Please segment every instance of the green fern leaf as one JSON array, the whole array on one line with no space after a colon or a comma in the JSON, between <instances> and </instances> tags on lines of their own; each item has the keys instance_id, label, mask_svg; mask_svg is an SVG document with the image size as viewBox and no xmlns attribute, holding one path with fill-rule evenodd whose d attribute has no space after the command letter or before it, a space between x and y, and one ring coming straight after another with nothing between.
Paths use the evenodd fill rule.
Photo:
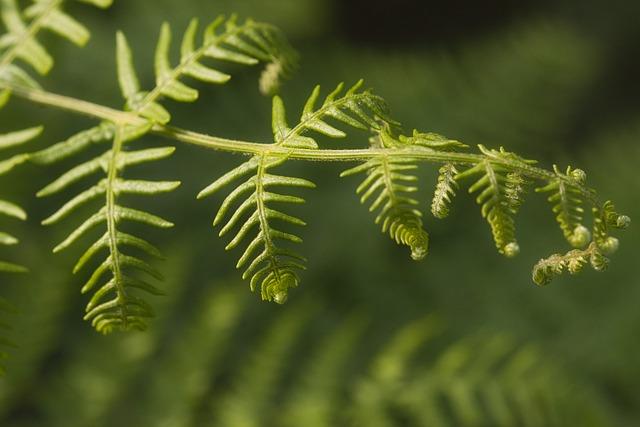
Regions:
<instances>
[{"instance_id":1,"label":"green fern leaf","mask_svg":"<svg viewBox=\"0 0 640 427\"><path fill-rule=\"evenodd\" d=\"M548 258L542 259L534 266L532 274L533 282L540 286L548 285L555 276L561 275L565 269L572 275L580 272L588 262L595 271L604 271L608 266L609 261L603 254L596 244L592 242L586 249L575 249L570 251L563 255L557 254L552 255Z\"/></svg>"},{"instance_id":2,"label":"green fern leaf","mask_svg":"<svg viewBox=\"0 0 640 427\"><path fill-rule=\"evenodd\" d=\"M595 271L603 271L607 269L609 262L607 255L611 255L618 249L619 243L617 238L610 236L610 228L623 229L628 227L631 221L629 217L616 212L614 204L610 201L606 201L601 207L592 207L593 215L593 239L585 249L574 249L563 255L555 254L541 260L534 266L532 274L533 281L540 286L548 285L555 276L561 275L566 269L571 275L579 273L585 265L590 264ZM572 236L579 238L581 233L586 236L581 238L591 238L591 233L580 224L573 229L579 231ZM571 210L574 217L583 211L578 205ZM560 196L561 192L557 192L553 201L563 200ZM571 199L568 196L564 197L574 202L581 199ZM580 171L579 176L583 176L584 173ZM580 231L582 226L586 231ZM560 186L554 188L556 192Z\"/></svg>"},{"instance_id":3,"label":"green fern leaf","mask_svg":"<svg viewBox=\"0 0 640 427\"><path fill-rule=\"evenodd\" d=\"M30 65L40 74L47 74L53 66L53 59L37 39L37 33L42 29L46 29L67 39L79 46L85 46L90 36L88 29L61 9L65 0L36 0L21 13L16 0L2 0L1 6L2 20L9 32L2 37L0 45L0 69L10 65L14 59L18 58ZM89 3L95 6L105 8L111 4L111 0L84 0L85 3ZM23 17L28 20L26 23Z\"/></svg>"},{"instance_id":4,"label":"green fern leaf","mask_svg":"<svg viewBox=\"0 0 640 427\"><path fill-rule=\"evenodd\" d=\"M121 32L117 34L118 75L123 95L127 101L127 109L155 122L165 124L170 120L171 116L158 101L163 97L182 102L194 102L198 97L198 91L179 80L187 77L207 83L216 84L225 84L232 76L203 64L202 60L207 58L245 65L253 65L263 62L269 64L261 79L261 87L267 92L272 93L282 77L290 74L295 66L296 58L295 53L281 33L273 26L248 20L241 24L237 24L237 18L233 16L227 20L220 17L210 24L204 32L202 45L196 47L196 39L198 28L198 21L193 19L182 37L180 62L174 67L170 60L171 30L168 22L162 25L155 53L155 64L156 86L150 91L141 91L132 61L132 55L125 37Z\"/></svg>"},{"instance_id":5,"label":"green fern leaf","mask_svg":"<svg viewBox=\"0 0 640 427\"><path fill-rule=\"evenodd\" d=\"M221 177L198 194L198 199L209 196L235 181L247 175L252 175L232 191L223 202L214 220L214 226L220 224L230 212L231 207L237 202L241 202L218 234L222 236L239 226L238 231L225 249L231 249L237 246L246 238L253 228L258 228L257 235L251 240L237 264L237 268L246 267L242 279L250 279L250 289L254 290L260 285L262 299L282 303L286 302L288 289L299 286L298 272L305 269L304 263L306 259L291 250L280 247L280 242L301 243L301 239L295 235L278 230L273 225L274 220L295 225L306 225L301 219L291 216L271 207L271 203L304 203L304 199L274 192L272 187L291 187L314 188L316 184L304 179L270 174L270 170L284 163L286 159L272 157L267 154L261 154L254 157ZM284 105L279 97L273 97L273 126L275 145L290 147L309 147L312 140L287 133ZM311 146L316 146L314 141Z\"/></svg>"},{"instance_id":6,"label":"green fern leaf","mask_svg":"<svg viewBox=\"0 0 640 427\"><path fill-rule=\"evenodd\" d=\"M443 219L447 217L449 213L449 205L453 196L455 196L455 191L459 186L455 178L459 172L452 163L447 163L440 167L438 179L431 205L431 211L434 217L441 219Z\"/></svg>"},{"instance_id":7,"label":"green fern leaf","mask_svg":"<svg viewBox=\"0 0 640 427\"><path fill-rule=\"evenodd\" d=\"M459 141L448 138L445 136L432 132L424 133L414 129L414 130L411 136L400 135L399 140L402 144L409 145L419 146L432 149L439 151L454 151L461 149L468 148L468 146Z\"/></svg>"},{"instance_id":8,"label":"green fern leaf","mask_svg":"<svg viewBox=\"0 0 640 427\"><path fill-rule=\"evenodd\" d=\"M364 204L369 200L373 200L369 209L372 212L378 210L375 220L375 224L380 224L383 233L388 233L397 243L410 247L412 260L422 260L428 254L428 233L423 229L422 214L417 208L420 203L409 195L417 191L417 186L405 184L417 181L417 177L407 172L417 169L417 165L410 159L392 159L385 157L379 157L342 172L341 177L362 173L366 173L366 177L355 192L361 196L360 202Z\"/></svg>"},{"instance_id":9,"label":"green fern leaf","mask_svg":"<svg viewBox=\"0 0 640 427\"><path fill-rule=\"evenodd\" d=\"M239 225L238 232L227 246L228 250L241 243L252 229L257 226L258 234L248 245L238 263L238 269L248 264L243 275L244 279L250 279L251 290L255 290L259 283L262 299L285 303L288 289L299 285L298 272L304 269L305 258L292 251L279 247L278 242L300 243L301 239L297 236L274 229L271 223L275 220L297 225L305 225L304 221L269 207L272 202L289 203L303 203L304 199L270 191L270 187L279 186L314 188L313 182L298 178L273 175L268 171L286 162L286 158L271 156L265 153L257 155L220 178L199 193L198 198L209 196L242 177L251 174L249 178L232 191L222 204L214 221L214 226L219 224L230 212L231 206L237 202L241 202L220 232L221 237ZM386 115L386 107L381 99L367 91L359 91L364 82L360 81L341 95L344 85L340 84L324 100L319 109L315 106L320 94L320 86L316 87L304 106L299 123L293 127L288 126L283 101L277 95L273 99L272 126L275 146L293 148L316 149L318 145L315 139L307 134L313 131L334 138L346 137L346 133L325 121L331 118L354 128L365 129L372 127L380 128L377 119ZM399 238L405 238L406 232L396 227L391 219L387 224ZM239 198L249 192L249 196L243 201Z\"/></svg>"},{"instance_id":10,"label":"green fern leaf","mask_svg":"<svg viewBox=\"0 0 640 427\"><path fill-rule=\"evenodd\" d=\"M600 207L593 207L593 214L594 221L593 228L593 239L599 250L606 254L613 254L618 248L619 244L618 239L609 235L609 228L624 229L630 225L631 220L628 216L619 214L615 209L613 202L607 201Z\"/></svg>"},{"instance_id":11,"label":"green fern leaf","mask_svg":"<svg viewBox=\"0 0 640 427\"><path fill-rule=\"evenodd\" d=\"M360 80L343 94L344 84L340 83L332 92L327 95L320 107L315 108L320 95L320 86L316 86L305 104L298 124L292 128L287 125L285 120L275 120L282 115L274 114L274 125L275 142L285 146L293 144L306 148L316 148L318 143L311 137L305 135L310 132L315 132L333 138L343 138L347 136L346 132L331 124L326 120L332 120L356 129L365 130L372 129L381 130L380 120L387 122L392 121L387 116L387 106L383 99L373 94L368 90L361 90L364 81Z\"/></svg>"},{"instance_id":12,"label":"green fern leaf","mask_svg":"<svg viewBox=\"0 0 640 427\"><path fill-rule=\"evenodd\" d=\"M298 286L299 280L298 271L304 270L305 258L290 250L279 246L277 242L287 242L298 243L302 241L299 237L276 229L272 224L273 220L298 225L305 225L304 221L269 206L273 203L304 203L304 199L274 192L272 187L298 187L315 188L312 182L303 179L270 174L269 170L283 163L282 159L274 159L267 156L256 156L247 162L227 173L205 189L197 196L201 198L213 194L223 187L244 176L251 173L251 177L238 186L223 202L214 221L214 226L219 224L224 220L234 202L241 202L218 234L224 236L237 226L241 226L225 249L235 248L246 238L253 228L258 228L257 235L251 240L237 264L237 268L246 267L242 279L250 279L251 290L255 290L260 285L262 299L282 303L286 302L288 289ZM249 191L248 198L240 199ZM248 213L248 218L243 219Z\"/></svg>"},{"instance_id":13,"label":"green fern leaf","mask_svg":"<svg viewBox=\"0 0 640 427\"><path fill-rule=\"evenodd\" d=\"M588 229L582 224L584 211L582 206L584 203L584 197L579 188L573 184L583 184L586 179L586 174L581 169L574 169L567 167L566 173L562 173L555 164L554 169L556 177L545 186L536 189L536 192L547 192L551 193L547 200L553 204L552 211L556 215L556 219L566 239L573 247L580 248L588 244L591 239L591 235Z\"/></svg>"},{"instance_id":14,"label":"green fern leaf","mask_svg":"<svg viewBox=\"0 0 640 427\"><path fill-rule=\"evenodd\" d=\"M126 254L122 248L134 249L153 257L161 257L160 251L145 240L120 231L120 223L135 222L161 228L173 227L172 223L150 213L122 206L118 202L118 196L123 194L154 195L174 190L181 183L173 181L154 181L128 180L121 177L125 167L161 159L171 155L174 147L168 147L130 151L124 151L125 144L143 135L149 128L148 124L138 127L128 127L104 123L96 127L79 133L64 141L32 155L35 162L50 163L58 161L78 152L91 144L112 138L113 142L110 150L71 169L37 193L39 197L48 196L63 191L72 184L99 171L106 173L106 177L93 186L75 196L41 223L47 225L56 224L79 208L98 198L103 198L102 207L87 219L55 248L54 253L66 249L94 228L103 225L106 230L82 255L74 268L75 274L103 251L108 251L108 255L94 271L82 289L82 293L95 291L86 308L85 320L90 320L96 330L105 334L116 330L145 329L148 318L154 315L150 305L136 294L141 291L156 295L162 294L156 287L136 277L132 273L138 271L158 279L162 278L161 274L148 263L137 257ZM109 273L110 277L105 284L99 285ZM111 299L105 300L111 294Z\"/></svg>"},{"instance_id":15,"label":"green fern leaf","mask_svg":"<svg viewBox=\"0 0 640 427\"><path fill-rule=\"evenodd\" d=\"M522 200L522 187L524 182L520 175L510 173L507 167L493 163L491 159L508 160L521 163L526 165L534 162L519 157L512 153L508 153L501 148L500 151L490 150L480 144L479 149L487 157L474 166L456 175L455 179L457 180L476 175L481 176L469 189L469 193L480 192L475 201L481 205L481 214L489 223L497 249L502 254L508 257L516 256L519 252L519 246L515 237L515 222L514 217Z\"/></svg>"},{"instance_id":16,"label":"green fern leaf","mask_svg":"<svg viewBox=\"0 0 640 427\"><path fill-rule=\"evenodd\" d=\"M0 67L0 85L15 85L21 87L36 89L40 88L39 84L25 72L20 68L12 64L11 64ZM6 89L1 92L3 98L7 99L10 95L10 91Z\"/></svg>"}]
</instances>

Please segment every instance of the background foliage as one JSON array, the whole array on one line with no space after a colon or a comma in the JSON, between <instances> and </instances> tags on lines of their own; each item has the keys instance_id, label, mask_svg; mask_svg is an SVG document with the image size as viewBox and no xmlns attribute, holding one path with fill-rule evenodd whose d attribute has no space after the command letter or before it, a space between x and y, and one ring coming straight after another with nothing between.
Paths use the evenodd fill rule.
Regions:
<instances>
[{"instance_id":1,"label":"background foliage","mask_svg":"<svg viewBox=\"0 0 640 427\"><path fill-rule=\"evenodd\" d=\"M75 253L50 255L50 244L64 237L65 227L46 229L39 225L64 199L36 200L31 196L57 171L28 165L2 181L3 195L25 207L31 217L16 230L22 241L17 256L32 269L31 275L4 278L0 293L16 304L10 335L19 346L5 363L9 373L0 383L0 425L14 426L421 425L427 421L417 408L436 405L453 425L551 425L547 413L561 426L565 417L581 425L636 425L640 420L640 312L640 283L633 264L640 240L634 225L625 234L622 247L605 276L589 271L575 277L563 276L546 289L535 288L528 273L537 255L564 244L542 201L520 213L521 256L509 262L497 254L472 198L457 198L449 221L426 220L433 250L422 264L410 261L403 249L390 243L359 205L351 186L337 177L344 165L289 164L319 185L298 210L311 226L302 232L309 261L303 284L283 307L258 302L238 279L233 253L226 253L209 224L216 203L189 201L211 180L239 162L237 158L180 146L169 175L184 181L176 194L149 202L150 210L161 212L175 223L177 231L152 235L169 259L161 266L167 277L163 287L168 296L154 300L158 315L149 332L101 337L82 321L81 277L67 278ZM160 23L167 18L178 32L195 15L206 21L221 13L236 12L278 25L302 54L301 72L284 86L282 95L294 112L317 82L326 88L362 77L386 99L407 128L429 129L470 144L503 145L525 156L586 169L589 181L633 218L640 217L640 186L635 167L640 160L639 55L638 48L640 5L632 1L495 2L477 11L472 1L454 7L406 0L390 10L383 1L349 2L317 0L168 1L151 2L118 2L106 12L80 7L73 13L94 30L89 48L80 51L54 37L44 36L58 62L45 84L48 89L120 106L113 59L116 28L124 30L136 52L141 81L153 82L152 54ZM201 101L193 105L171 105L175 124L224 136L269 140L271 101L258 95L255 72L238 69L228 87L201 87ZM32 125L34 110L47 127L41 148L87 126L83 119L13 101L0 126L0 131ZM494 386L510 399L528 393L532 405L511 405L510 415L500 415L485 400ZM531 372L507 375L512 361L532 360ZM140 175L166 177L165 165L141 166ZM536 390L555 390L550 403L541 402ZM421 171L435 182L436 168Z\"/></svg>"}]
</instances>

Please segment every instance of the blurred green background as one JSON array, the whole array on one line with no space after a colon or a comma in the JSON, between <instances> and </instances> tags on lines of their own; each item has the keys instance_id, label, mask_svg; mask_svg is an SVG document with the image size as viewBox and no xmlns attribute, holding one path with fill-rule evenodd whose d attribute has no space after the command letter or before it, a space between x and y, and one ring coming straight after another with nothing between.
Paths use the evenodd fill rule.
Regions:
<instances>
[{"instance_id":1,"label":"blurred green background","mask_svg":"<svg viewBox=\"0 0 640 427\"><path fill-rule=\"evenodd\" d=\"M261 302L233 269L237 253L226 253L210 224L219 199L196 202L196 193L241 159L182 145L173 159L134 171L129 175L182 180L183 185L171 195L131 202L175 221L175 229L144 234L164 250L168 260L156 263L168 278L162 285L168 295L153 300L158 315L148 332L99 336L81 319L86 298L79 293L83 277L69 274L80 248L53 256L50 249L79 221L77 216L52 229L38 224L68 196L39 201L31 195L73 162L43 170L29 164L1 181L3 196L26 206L31 218L24 224L10 224L22 242L12 255L33 270L28 276L3 277L0 293L16 305L10 336L18 345L6 362L8 373L0 382L0 426L46 426L402 426L423 425L640 426L640 280L636 270L640 240L635 225L621 236L621 248L606 274L587 271L575 277L561 277L544 290L533 285L529 269L541 257L567 248L543 197L531 193L518 219L522 253L510 261L496 254L489 231L471 197L460 194L446 222L426 216L432 251L424 263L411 262L407 252L384 236L354 195L356 181L337 178L345 165L294 163L291 172L319 183L299 212L309 225L303 234L310 267L284 307ZM248 0L117 1L106 13L75 3L68 9L92 29L92 41L81 51L54 37L42 37L56 59L56 68L43 82L46 89L120 107L114 61L114 31L121 28L130 39L143 85L151 86L153 50L161 21L168 19L177 35L194 15L206 23L218 14L234 12L278 25L302 55L301 69L282 91L292 121L316 82L328 90L340 81L353 82L361 77L390 103L393 115L407 127L439 132L467 143L507 148L549 167L554 163L583 168L603 199L612 198L621 212L640 219L640 184L636 168L640 161L640 2L629 0L497 1L434 1ZM193 105L171 104L175 125L222 136L267 142L270 135L270 101L257 93L257 71L230 67L235 77L224 87L202 87L201 100ZM15 100L2 113L1 131L42 122L46 133L31 148L42 148L87 127L89 120ZM427 164L421 170L423 210L428 210L437 168ZM167 143L150 136L145 144Z\"/></svg>"}]
</instances>

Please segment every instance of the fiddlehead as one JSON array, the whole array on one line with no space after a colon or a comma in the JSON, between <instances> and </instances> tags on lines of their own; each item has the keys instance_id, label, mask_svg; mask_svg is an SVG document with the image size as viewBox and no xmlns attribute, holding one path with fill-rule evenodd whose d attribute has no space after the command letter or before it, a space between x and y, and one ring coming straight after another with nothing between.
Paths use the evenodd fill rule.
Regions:
<instances>
[{"instance_id":1,"label":"fiddlehead","mask_svg":"<svg viewBox=\"0 0 640 427\"><path fill-rule=\"evenodd\" d=\"M276 92L282 78L288 76L296 66L296 54L278 29L268 24L258 23L250 19L241 24L237 23L237 18L233 16L226 21L221 15L209 25L204 32L202 44L196 47L198 24L196 19L191 21L182 38L179 63L174 67L171 62L169 52L171 44L171 30L168 22L162 25L155 53L155 67L156 85L151 91L141 90L133 65L131 52L124 34L119 32L117 36L118 52L118 75L127 103L125 108L157 123L166 124L172 117L159 101L163 97L182 102L194 102L198 97L198 91L184 84L180 79L186 77L212 84L225 84L232 76L203 64L202 60L207 58L223 62L235 63L249 66L263 62L268 64L259 82L262 92L269 94Z\"/></svg>"},{"instance_id":2,"label":"fiddlehead","mask_svg":"<svg viewBox=\"0 0 640 427\"><path fill-rule=\"evenodd\" d=\"M591 235L589 231L582 223L584 211L582 206L584 203L584 196L576 186L570 186L571 181L582 185L586 180L586 174L580 169L574 169L567 167L566 173L562 173L555 164L554 171L557 177L550 181L546 186L537 188L535 192L547 192L551 193L547 200L553 204L552 210L556 215L556 219L566 239L572 246L577 248L584 247L591 239Z\"/></svg>"},{"instance_id":3,"label":"fiddlehead","mask_svg":"<svg viewBox=\"0 0 640 427\"><path fill-rule=\"evenodd\" d=\"M526 160L512 153L507 153L502 147L499 151L487 149L480 144L479 149L486 158L474 166L456 175L455 179L457 180L476 175L481 176L469 189L469 193L480 192L475 201L481 206L481 213L490 225L496 247L500 253L508 257L513 257L519 253L519 246L515 237L515 222L514 217L522 201L522 186L524 182L520 174L511 172L508 168L491 162L491 159L505 158L525 165L535 163L535 161Z\"/></svg>"},{"instance_id":4,"label":"fiddlehead","mask_svg":"<svg viewBox=\"0 0 640 427\"><path fill-rule=\"evenodd\" d=\"M431 211L433 216L440 219L444 219L448 216L450 208L449 207L452 197L454 197L459 186L455 178L459 172L454 164L450 163L445 163L439 170L438 180L431 203Z\"/></svg>"},{"instance_id":5,"label":"fiddlehead","mask_svg":"<svg viewBox=\"0 0 640 427\"><path fill-rule=\"evenodd\" d=\"M27 63L42 75L47 74L53 65L53 59L47 51L37 39L38 32L42 29L46 29L67 39L78 46L84 46L89 39L90 34L88 29L61 9L65 0L36 0L22 12L19 8L16 0L1 0L2 20L9 32L0 37L0 69L10 65L17 58ZM111 5L112 0L78 0L105 9ZM30 21L25 22L23 16Z\"/></svg>"},{"instance_id":6,"label":"fiddlehead","mask_svg":"<svg viewBox=\"0 0 640 427\"><path fill-rule=\"evenodd\" d=\"M341 177L362 173L366 173L366 177L355 192L361 196L360 200L363 204L372 199L369 211L379 211L374 222L380 224L383 233L388 233L397 243L409 247L412 259L421 260L427 255L429 238L427 232L423 229L422 214L417 207L420 203L410 195L419 189L414 185L409 185L417 181L417 177L409 172L418 168L413 159L392 159L385 157L380 157L342 172ZM382 129L380 135L372 138L372 146L384 146L386 130Z\"/></svg>"},{"instance_id":7,"label":"fiddlehead","mask_svg":"<svg viewBox=\"0 0 640 427\"><path fill-rule=\"evenodd\" d=\"M593 241L584 249L574 249L563 255L555 254L538 262L534 267L532 275L533 280L537 285L544 286L551 282L555 276L560 275L565 270L573 275L579 273L585 265L590 264L595 271L605 271L610 263L607 256L615 252L619 246L618 239L609 235L609 228L626 229L629 225L631 220L628 216L617 213L612 202L607 200L600 208L594 207L593 212L594 221L593 230ZM590 234L588 230L585 232Z\"/></svg>"}]
</instances>

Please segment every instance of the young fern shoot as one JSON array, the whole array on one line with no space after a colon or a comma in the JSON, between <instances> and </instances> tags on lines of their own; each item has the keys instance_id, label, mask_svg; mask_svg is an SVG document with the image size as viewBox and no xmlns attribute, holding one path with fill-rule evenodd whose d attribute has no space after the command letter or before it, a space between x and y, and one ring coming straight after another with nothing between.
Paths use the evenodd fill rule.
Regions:
<instances>
[{"instance_id":1,"label":"young fern shoot","mask_svg":"<svg viewBox=\"0 0 640 427\"><path fill-rule=\"evenodd\" d=\"M489 159L494 158L508 158L512 161L524 164L535 164L535 161L526 160L512 153L508 153L502 147L499 151L487 149L480 144L479 149L486 156L485 160L455 176L456 180L476 175L481 176L469 189L469 193L480 192L475 201L481 206L481 213L490 225L496 247L500 253L508 257L513 257L517 255L520 249L515 237L515 221L514 217L521 202L521 193L518 189L522 182L520 175L503 166L493 164Z\"/></svg>"},{"instance_id":2,"label":"young fern shoot","mask_svg":"<svg viewBox=\"0 0 640 427\"><path fill-rule=\"evenodd\" d=\"M387 234L399 244L409 247L412 259L417 261L425 258L428 252L429 237L427 232L423 229L422 213L419 209L419 202L409 194L418 192L418 187L412 184L417 181L417 177L407 173L418 168L413 158L391 158L382 156L371 160L342 172L340 176L344 177L366 172L366 177L356 190L361 197L359 201L363 204L372 199L369 211L379 211L374 222L381 225L382 232ZM371 147L385 147L385 143L394 146L395 142L385 126L376 125L372 130L379 133L370 139ZM371 198L377 194L377 198Z\"/></svg>"}]
</instances>

